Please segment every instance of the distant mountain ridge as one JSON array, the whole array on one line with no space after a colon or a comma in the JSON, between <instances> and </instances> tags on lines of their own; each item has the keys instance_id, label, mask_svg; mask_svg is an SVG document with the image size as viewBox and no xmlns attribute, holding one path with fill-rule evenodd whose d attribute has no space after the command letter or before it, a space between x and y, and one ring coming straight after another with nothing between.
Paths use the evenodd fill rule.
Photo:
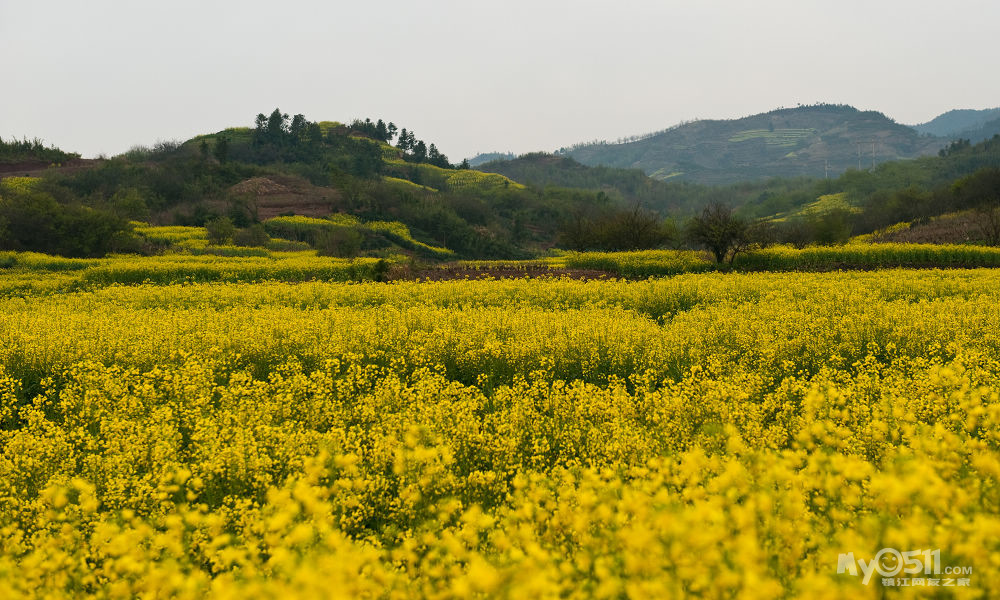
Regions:
<instances>
[{"instance_id":1,"label":"distant mountain ridge","mask_svg":"<svg viewBox=\"0 0 1000 600\"><path fill-rule=\"evenodd\" d=\"M864 111L845 105L820 104L772 111L733 120L703 120L686 123L645 137L622 143L591 143L560 150L559 154L571 157L584 164L641 169L655 179L676 179L709 184L721 184L779 176L786 177L809 176L815 177L836 176L850 168L867 168L876 163L935 154L948 143L947 139L922 134L912 127L897 123L880 112Z\"/></svg>"},{"instance_id":2,"label":"distant mountain ridge","mask_svg":"<svg viewBox=\"0 0 1000 600\"><path fill-rule=\"evenodd\" d=\"M990 139L997 135L1000 135L1000 118L997 118L983 123L982 126L960 132L953 137L956 139L963 139L968 140L972 143L976 143Z\"/></svg>"},{"instance_id":3,"label":"distant mountain ridge","mask_svg":"<svg viewBox=\"0 0 1000 600\"><path fill-rule=\"evenodd\" d=\"M496 161L513 160L517 158L517 155L511 152L491 152L487 153L481 153L472 158L467 159L470 166L474 168L487 163Z\"/></svg>"},{"instance_id":4,"label":"distant mountain ridge","mask_svg":"<svg viewBox=\"0 0 1000 600\"><path fill-rule=\"evenodd\" d=\"M946 112L925 123L911 126L916 130L923 134L953 139L969 139L973 144L993 136L984 131L997 126L997 122L1000 118L1000 107L979 110L967 109L957 109ZM984 135L981 139L973 139L980 135Z\"/></svg>"}]
</instances>

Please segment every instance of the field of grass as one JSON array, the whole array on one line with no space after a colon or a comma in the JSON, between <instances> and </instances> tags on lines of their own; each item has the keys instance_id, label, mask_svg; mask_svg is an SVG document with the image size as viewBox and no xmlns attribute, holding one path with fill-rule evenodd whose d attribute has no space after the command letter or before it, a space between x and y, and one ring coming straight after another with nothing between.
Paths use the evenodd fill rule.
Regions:
<instances>
[{"instance_id":1,"label":"field of grass","mask_svg":"<svg viewBox=\"0 0 1000 600\"><path fill-rule=\"evenodd\" d=\"M0 597L137 597L622 598L880 598L895 595L887 580L937 579L942 597L983 597L1000 578L1000 274L994 270L688 274L645 281L573 281L566 279L371 283L283 282L280 261L270 261L267 282L170 282L169 276L131 285L114 275L73 291L64 284L76 276L140 268L138 258L71 261L16 255L26 266L0 272ZM868 562L882 549L939 551L941 573L838 574L841 553ZM163 257L200 265L211 257ZM236 265L258 259L214 259Z\"/></svg>"}]
</instances>

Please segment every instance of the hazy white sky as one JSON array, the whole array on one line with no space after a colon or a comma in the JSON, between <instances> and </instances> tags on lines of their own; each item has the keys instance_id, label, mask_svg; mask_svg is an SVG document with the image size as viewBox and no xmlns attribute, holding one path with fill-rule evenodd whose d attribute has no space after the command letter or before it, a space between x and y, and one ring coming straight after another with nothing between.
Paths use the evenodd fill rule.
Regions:
<instances>
[{"instance_id":1,"label":"hazy white sky","mask_svg":"<svg viewBox=\"0 0 1000 600\"><path fill-rule=\"evenodd\" d=\"M252 124L255 114L276 108L314 120L386 119L411 130L456 161L480 152L549 150L593 139L609 139L656 130L693 118L729 118L822 101L879 110L902 123L923 122L949 109L999 107L1000 4L992 0L762 0L668 1L512 0L488 2L439 0L280 1L0 0L0 137L35 137L87 156L119 153L132 146Z\"/></svg>"}]
</instances>

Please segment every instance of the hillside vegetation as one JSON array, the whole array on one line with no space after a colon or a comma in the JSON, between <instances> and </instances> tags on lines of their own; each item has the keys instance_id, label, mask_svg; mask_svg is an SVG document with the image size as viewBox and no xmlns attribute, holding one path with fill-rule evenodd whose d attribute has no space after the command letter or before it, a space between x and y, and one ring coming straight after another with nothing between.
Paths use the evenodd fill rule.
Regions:
<instances>
[{"instance_id":1,"label":"hillside vegetation","mask_svg":"<svg viewBox=\"0 0 1000 600\"><path fill-rule=\"evenodd\" d=\"M612 199L618 204L642 206L656 211L665 216L681 221L697 213L711 203L723 203L736 207L752 204L764 196L792 196L804 190L809 190L817 182L807 178L786 179L774 178L767 180L721 185L706 185L674 180L663 181L648 176L641 169L583 165L571 157L541 153L530 153L514 159L489 162L479 166L481 170L499 173L525 184L546 188L569 188L596 191Z\"/></svg>"},{"instance_id":2,"label":"hillside vegetation","mask_svg":"<svg viewBox=\"0 0 1000 600\"><path fill-rule=\"evenodd\" d=\"M384 255L393 252L476 258L524 258L556 244L561 227L574 209L589 206L613 209L611 199L590 191L527 187L504 176L453 166L435 145L416 138L412 132L381 121L360 120L344 125L334 122L311 122L302 115L290 117L276 110L269 115L259 114L253 127L233 128L196 137L183 143L171 142L137 148L79 171L48 170L28 187L7 182L0 185L0 249L54 252L70 256L99 256L108 252L144 251L141 238L134 236L128 221L137 220L159 225L214 226L225 239L265 242L258 226L273 218L294 215L322 219L335 214L350 215L360 223L397 223L377 231L367 226L304 240L323 252L328 242L342 252ZM69 221L83 223L84 216L108 224L100 244L61 244L41 242L56 235L52 227L62 227L66 236L83 225L55 226L57 210L74 214ZM330 242L330 237L348 237Z\"/></svg>"},{"instance_id":3,"label":"hillside vegetation","mask_svg":"<svg viewBox=\"0 0 1000 600\"><path fill-rule=\"evenodd\" d=\"M865 171L850 170L835 179L817 180L790 194L768 193L743 206L743 214L753 217L793 222L797 219L830 217L844 222L846 236L871 233L901 223L921 224L942 215L965 210L978 211L979 218L973 220L975 239L995 244L1000 240L991 239L984 229L989 227L992 213L1000 208L1000 135L972 146L966 141L956 142L941 150L938 156L882 164L873 170ZM961 241L960 237L946 241Z\"/></svg>"},{"instance_id":4,"label":"hillside vegetation","mask_svg":"<svg viewBox=\"0 0 1000 600\"><path fill-rule=\"evenodd\" d=\"M925 123L911 126L920 133L950 139L968 139L974 143L987 139L1000 132L1000 129L994 131L1000 124L1000 107L980 110L961 109L948 111Z\"/></svg>"},{"instance_id":5,"label":"hillside vegetation","mask_svg":"<svg viewBox=\"0 0 1000 600\"><path fill-rule=\"evenodd\" d=\"M560 154L572 157L584 164L640 169L656 179L681 179L692 182L716 184L773 177L823 177L828 173L836 175L852 168L871 166L874 142L875 163L916 157L936 153L948 140L922 135L910 127L896 123L881 113L840 105L817 105L778 110L734 120L701 120L687 123L634 140L617 143L602 142L578 145L560 150Z\"/></svg>"},{"instance_id":6,"label":"hillside vegetation","mask_svg":"<svg viewBox=\"0 0 1000 600\"><path fill-rule=\"evenodd\" d=\"M660 181L645 175L641 170L599 166L586 166L569 157L537 153L524 155L516 159L486 163L479 168L497 172L530 185L579 188L603 193L620 203L641 205L672 217L681 223L713 204L727 205L749 220L764 220L783 225L827 226L840 232L829 232L829 241L845 241L853 235L869 234L900 223L920 224L942 215L965 210L980 211L965 221L969 227L950 238L938 240L947 242L988 241L978 229L987 216L979 209L987 209L1000 199L1000 184L992 174L1000 165L1000 137L973 145L964 140L953 143L934 156L879 164L874 170L850 169L841 175L827 179L811 178L776 178L723 185L704 185L674 180ZM825 220L837 223L816 223Z\"/></svg>"},{"instance_id":7,"label":"hillside vegetation","mask_svg":"<svg viewBox=\"0 0 1000 600\"><path fill-rule=\"evenodd\" d=\"M135 148L117 157L70 169L48 168L34 178L5 177L0 184L0 249L57 253L67 256L94 257L113 252L208 252L207 248L153 242L130 224L135 221L161 226L207 227L208 245L244 247L225 251L245 255L273 248L312 249L331 256L407 257L430 260L531 258L554 248L609 251L706 246L706 240L690 236L692 223L709 207L728 207L749 226L736 227L744 237L729 248L766 246L776 242L838 244L860 235L868 241L899 240L889 234L916 228L955 212L965 215L949 235L913 239L949 243L1000 243L1000 137L975 144L959 139L932 155L887 162L825 178L771 178L716 185L694 183L681 176L660 180L634 168L585 165L570 156L538 153L487 163L475 169L453 164L434 146L385 121L311 122L301 115L291 118L277 110L269 116L260 114L252 127L232 128L188 140ZM836 116L885 124L885 117L844 107L821 106L768 113L766 122L712 122L725 129L727 144L758 144L759 156L801 147L817 136L832 139L816 125L821 115L834 124ZM811 113L811 128L786 120L784 128L764 126ZM655 136L624 145L651 143Z\"/></svg>"},{"instance_id":8,"label":"hillside vegetation","mask_svg":"<svg viewBox=\"0 0 1000 600\"><path fill-rule=\"evenodd\" d=\"M15 139L7 140L0 139L0 172L6 166L17 165L25 163L57 164L79 159L80 155L76 153L65 152L53 146L46 146L43 141L37 138L30 140L25 139L19 140Z\"/></svg>"}]
</instances>

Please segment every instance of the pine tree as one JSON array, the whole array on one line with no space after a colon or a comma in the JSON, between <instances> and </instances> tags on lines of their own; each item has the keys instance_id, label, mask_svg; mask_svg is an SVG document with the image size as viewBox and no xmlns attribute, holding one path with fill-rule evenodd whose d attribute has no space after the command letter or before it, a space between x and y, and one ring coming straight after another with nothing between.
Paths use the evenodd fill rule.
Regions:
<instances>
[{"instance_id":1,"label":"pine tree","mask_svg":"<svg viewBox=\"0 0 1000 600\"><path fill-rule=\"evenodd\" d=\"M375 137L380 141L384 142L388 142L389 138L388 130L383 120L379 119L375 126Z\"/></svg>"},{"instance_id":2,"label":"pine tree","mask_svg":"<svg viewBox=\"0 0 1000 600\"><path fill-rule=\"evenodd\" d=\"M294 142L304 137L307 128L309 124L303 114L296 114L292 119L289 131Z\"/></svg>"},{"instance_id":3,"label":"pine tree","mask_svg":"<svg viewBox=\"0 0 1000 600\"><path fill-rule=\"evenodd\" d=\"M413 147L413 155L417 162L424 162L427 157L427 147L423 140L419 140Z\"/></svg>"},{"instance_id":4,"label":"pine tree","mask_svg":"<svg viewBox=\"0 0 1000 600\"><path fill-rule=\"evenodd\" d=\"M451 168L451 165L445 155L439 152L435 144L431 143L429 147L428 152L428 162L433 165L443 168Z\"/></svg>"},{"instance_id":5,"label":"pine tree","mask_svg":"<svg viewBox=\"0 0 1000 600\"><path fill-rule=\"evenodd\" d=\"M283 141L284 136L288 131L288 125L289 115L282 113L277 107L267 119L265 134L265 139L269 142L278 145Z\"/></svg>"},{"instance_id":6,"label":"pine tree","mask_svg":"<svg viewBox=\"0 0 1000 600\"><path fill-rule=\"evenodd\" d=\"M410 135L407 130L408 129L403 128L400 133L397 144L397 148L398 148L404 152L410 151Z\"/></svg>"},{"instance_id":7,"label":"pine tree","mask_svg":"<svg viewBox=\"0 0 1000 600\"><path fill-rule=\"evenodd\" d=\"M220 164L225 164L228 158L228 139L223 136L219 136L216 140L213 150L213 154Z\"/></svg>"}]
</instances>

